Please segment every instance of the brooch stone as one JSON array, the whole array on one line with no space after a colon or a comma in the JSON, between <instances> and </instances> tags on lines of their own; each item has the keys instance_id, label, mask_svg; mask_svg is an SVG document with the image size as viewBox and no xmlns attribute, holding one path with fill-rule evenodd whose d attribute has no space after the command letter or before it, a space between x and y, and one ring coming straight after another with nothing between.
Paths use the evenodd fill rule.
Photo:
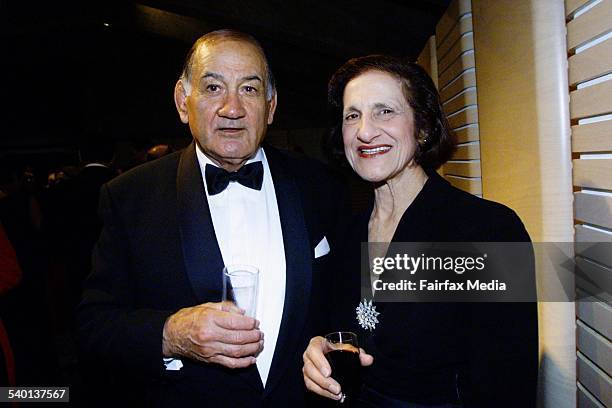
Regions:
<instances>
[{"instance_id":1,"label":"brooch stone","mask_svg":"<svg viewBox=\"0 0 612 408\"><path fill-rule=\"evenodd\" d=\"M380 313L376 311L376 306L372 306L372 300L368 301L364 298L359 304L356 310L356 318L362 328L372 331L376 326L379 322L377 318L380 314Z\"/></svg>"}]
</instances>

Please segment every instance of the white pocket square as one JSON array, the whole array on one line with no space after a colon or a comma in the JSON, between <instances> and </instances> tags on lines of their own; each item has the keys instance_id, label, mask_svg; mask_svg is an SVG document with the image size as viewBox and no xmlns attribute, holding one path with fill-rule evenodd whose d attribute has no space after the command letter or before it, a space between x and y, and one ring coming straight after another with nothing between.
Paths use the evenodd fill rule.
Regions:
<instances>
[{"instance_id":1,"label":"white pocket square","mask_svg":"<svg viewBox=\"0 0 612 408\"><path fill-rule=\"evenodd\" d=\"M330 251L330 247L328 242L325 236L324 236L322 240L318 243L314 250L314 257L317 258L321 257L329 253Z\"/></svg>"},{"instance_id":2,"label":"white pocket square","mask_svg":"<svg viewBox=\"0 0 612 408\"><path fill-rule=\"evenodd\" d=\"M168 358L163 358L164 366L165 364L165 369L169 371L176 371L180 370L183 366L182 362L180 359Z\"/></svg>"}]
</instances>

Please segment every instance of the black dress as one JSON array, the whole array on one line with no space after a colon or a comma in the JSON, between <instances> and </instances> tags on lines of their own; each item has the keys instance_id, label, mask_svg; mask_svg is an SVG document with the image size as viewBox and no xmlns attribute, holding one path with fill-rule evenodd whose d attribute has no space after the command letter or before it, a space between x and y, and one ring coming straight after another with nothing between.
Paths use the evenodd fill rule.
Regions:
<instances>
[{"instance_id":1,"label":"black dress","mask_svg":"<svg viewBox=\"0 0 612 408\"><path fill-rule=\"evenodd\" d=\"M367 228L371 209L357 217L347 232L344 246L339 252L338 267L342 269L342 280L335 285L339 297L334 313L335 330L350 330L359 334L361 346L374 357L374 364L363 371L364 386L390 398L425 405L455 404L467 407L535 407L538 364L537 303L376 303L379 323L371 333L357 325L355 309L360 300L360 242L367 242ZM529 241L529 237L521 221L513 211L503 205L479 198L453 187L436 173L431 172L423 188L402 217L393 238L393 242L516 242Z\"/></svg>"}]
</instances>

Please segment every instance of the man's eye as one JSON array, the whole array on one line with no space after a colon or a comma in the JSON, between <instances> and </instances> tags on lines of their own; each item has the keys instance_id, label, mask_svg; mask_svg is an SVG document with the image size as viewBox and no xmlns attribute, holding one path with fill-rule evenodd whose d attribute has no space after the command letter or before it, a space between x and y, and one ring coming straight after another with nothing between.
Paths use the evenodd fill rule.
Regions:
<instances>
[{"instance_id":1,"label":"man's eye","mask_svg":"<svg viewBox=\"0 0 612 408\"><path fill-rule=\"evenodd\" d=\"M258 89L252 86L244 86L244 91L248 93L256 93Z\"/></svg>"},{"instance_id":2,"label":"man's eye","mask_svg":"<svg viewBox=\"0 0 612 408\"><path fill-rule=\"evenodd\" d=\"M210 92L216 92L220 90L222 88L219 85L215 84L210 84L206 86L206 90Z\"/></svg>"},{"instance_id":3,"label":"man's eye","mask_svg":"<svg viewBox=\"0 0 612 408\"><path fill-rule=\"evenodd\" d=\"M381 115L385 115L393 113L393 110L386 108L382 109L381 109L380 113Z\"/></svg>"},{"instance_id":4,"label":"man's eye","mask_svg":"<svg viewBox=\"0 0 612 408\"><path fill-rule=\"evenodd\" d=\"M354 120L358 118L358 114L354 113L350 113L346 115L345 114L344 120L346 121L350 121Z\"/></svg>"}]
</instances>

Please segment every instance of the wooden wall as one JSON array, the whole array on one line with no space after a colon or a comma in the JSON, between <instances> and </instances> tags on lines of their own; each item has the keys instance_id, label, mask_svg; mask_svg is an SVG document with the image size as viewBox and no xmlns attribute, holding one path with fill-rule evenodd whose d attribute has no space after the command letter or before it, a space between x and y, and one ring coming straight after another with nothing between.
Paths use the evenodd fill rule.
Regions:
<instances>
[{"instance_id":1,"label":"wooden wall","mask_svg":"<svg viewBox=\"0 0 612 408\"><path fill-rule=\"evenodd\" d=\"M457 150L451 160L442 167L441 172L449 182L455 186L478 196L482 196L482 186L480 156L478 113L476 81L476 71L474 53L474 37L472 19L472 9L470 0L454 0L437 24L435 37L437 62L437 83L444 109L450 124L457 136L458 145Z\"/></svg>"},{"instance_id":2,"label":"wooden wall","mask_svg":"<svg viewBox=\"0 0 612 408\"><path fill-rule=\"evenodd\" d=\"M567 58L565 40L565 14L563 1L517 0L472 0L477 95L478 100L483 197L506 204L517 212L525 224L533 241L548 242L571 242L573 238L573 219L569 100L567 84ZM539 394L540 405L546 407L574 407L576 399L575 362L575 331L574 304L541 302L539 308L540 361ZM536 259L539 281L556 273L543 259Z\"/></svg>"},{"instance_id":3,"label":"wooden wall","mask_svg":"<svg viewBox=\"0 0 612 408\"><path fill-rule=\"evenodd\" d=\"M612 255L608 249L593 250L593 244L612 241L612 153L612 20L612 0L566 0L568 70L573 161L573 173L576 243L576 263L589 278L610 282L612 278ZM576 279L577 293L585 299L576 303L577 333L577 398L579 407L612 407L612 298L609 292L600 291L583 281Z\"/></svg>"},{"instance_id":4,"label":"wooden wall","mask_svg":"<svg viewBox=\"0 0 612 408\"><path fill-rule=\"evenodd\" d=\"M593 251L592 243L612 242L612 0L512 0L454 0L437 25L434 53L430 47L421 54L420 61L431 60L430 72L438 84L445 109L462 143L453 160L440 171L458 187L508 205L519 214L535 242L575 242L576 265L588 276L608 283L612 278L612 255L608 249ZM580 299L575 303L539 302L540 356L539 403L541 407L612 407L612 297L608 291L595 290L577 278L576 291ZM537 259L539 282L545 282L555 272L541 259Z\"/></svg>"}]
</instances>

